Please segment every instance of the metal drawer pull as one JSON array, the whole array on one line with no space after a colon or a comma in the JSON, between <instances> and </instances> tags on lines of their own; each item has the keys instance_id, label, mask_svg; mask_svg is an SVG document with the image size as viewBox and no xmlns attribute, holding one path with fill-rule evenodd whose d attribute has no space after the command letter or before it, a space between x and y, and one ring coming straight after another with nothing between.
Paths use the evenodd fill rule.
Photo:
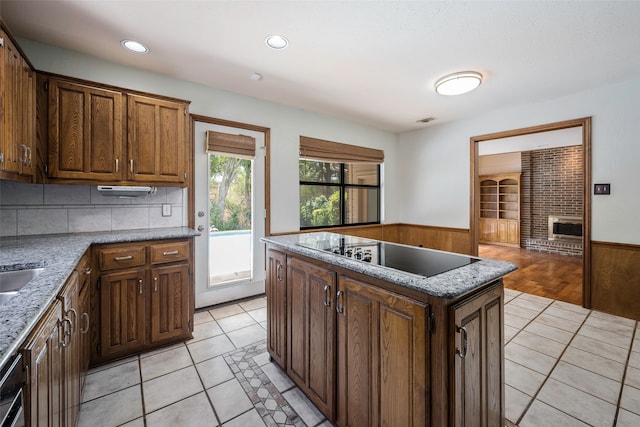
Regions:
<instances>
[{"instance_id":1,"label":"metal drawer pull","mask_svg":"<svg viewBox=\"0 0 640 427\"><path fill-rule=\"evenodd\" d=\"M344 307L342 301L343 293L342 291L338 291L336 295L336 312L344 315Z\"/></svg>"},{"instance_id":2,"label":"metal drawer pull","mask_svg":"<svg viewBox=\"0 0 640 427\"><path fill-rule=\"evenodd\" d=\"M89 331L90 321L89 314L86 312L81 315L81 319L86 319L86 328L82 329L81 327L80 332L80 333L84 334L88 332Z\"/></svg>"},{"instance_id":3,"label":"metal drawer pull","mask_svg":"<svg viewBox=\"0 0 640 427\"><path fill-rule=\"evenodd\" d=\"M139 281L139 294L142 295L143 293L143 281L141 278Z\"/></svg>"},{"instance_id":4,"label":"metal drawer pull","mask_svg":"<svg viewBox=\"0 0 640 427\"><path fill-rule=\"evenodd\" d=\"M86 275L91 275L92 271L92 269L90 268L85 268L84 273Z\"/></svg>"},{"instance_id":5,"label":"metal drawer pull","mask_svg":"<svg viewBox=\"0 0 640 427\"><path fill-rule=\"evenodd\" d=\"M176 255L180 252L176 250L174 251L167 251L163 252L164 257L165 256Z\"/></svg>"},{"instance_id":6,"label":"metal drawer pull","mask_svg":"<svg viewBox=\"0 0 640 427\"><path fill-rule=\"evenodd\" d=\"M462 333L463 344L463 348L462 352L458 349L456 349L456 355L463 359L467 356L468 348L468 337L467 330L463 327L456 327L457 331Z\"/></svg>"},{"instance_id":7,"label":"metal drawer pull","mask_svg":"<svg viewBox=\"0 0 640 427\"><path fill-rule=\"evenodd\" d=\"M324 288L324 306L326 307L330 307L331 305L331 299L330 301L329 295L331 288L330 289L329 285L325 285Z\"/></svg>"},{"instance_id":8,"label":"metal drawer pull","mask_svg":"<svg viewBox=\"0 0 640 427\"><path fill-rule=\"evenodd\" d=\"M122 256L114 257L115 262L116 261L121 261L134 259L132 255L127 255L129 256Z\"/></svg>"}]
</instances>

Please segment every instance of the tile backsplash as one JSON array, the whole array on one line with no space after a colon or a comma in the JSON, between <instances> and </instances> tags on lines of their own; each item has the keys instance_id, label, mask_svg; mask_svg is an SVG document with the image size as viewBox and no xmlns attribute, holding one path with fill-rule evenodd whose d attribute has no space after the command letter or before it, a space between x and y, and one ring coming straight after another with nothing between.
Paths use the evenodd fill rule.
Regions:
<instances>
[{"instance_id":1,"label":"tile backsplash","mask_svg":"<svg viewBox=\"0 0 640 427\"><path fill-rule=\"evenodd\" d=\"M88 185L28 184L0 180L0 236L19 236L24 235L103 231L130 229L172 227L186 225L186 189L170 187L158 187L156 192L146 197L127 199L102 195L97 191L97 187ZM162 204L171 204L171 216L162 216Z\"/></svg>"}]
</instances>

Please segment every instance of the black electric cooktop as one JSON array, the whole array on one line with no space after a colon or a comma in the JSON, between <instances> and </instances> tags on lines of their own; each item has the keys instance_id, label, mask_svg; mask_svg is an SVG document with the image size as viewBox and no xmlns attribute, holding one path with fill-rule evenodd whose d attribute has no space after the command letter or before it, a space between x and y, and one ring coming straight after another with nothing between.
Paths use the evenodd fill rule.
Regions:
<instances>
[{"instance_id":1,"label":"black electric cooktop","mask_svg":"<svg viewBox=\"0 0 640 427\"><path fill-rule=\"evenodd\" d=\"M462 255L380 241L375 241L351 237L298 243L300 246L329 252L357 260L391 268L401 271L429 277L477 262L479 259Z\"/></svg>"}]
</instances>

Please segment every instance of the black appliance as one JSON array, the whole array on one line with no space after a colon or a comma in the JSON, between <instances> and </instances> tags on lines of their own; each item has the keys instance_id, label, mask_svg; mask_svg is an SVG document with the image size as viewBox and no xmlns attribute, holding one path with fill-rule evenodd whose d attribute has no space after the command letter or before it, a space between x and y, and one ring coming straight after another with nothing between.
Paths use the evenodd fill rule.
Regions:
<instances>
[{"instance_id":1,"label":"black appliance","mask_svg":"<svg viewBox=\"0 0 640 427\"><path fill-rule=\"evenodd\" d=\"M22 356L18 353L4 365L0 371L0 418L2 427L24 427L23 394L24 378L22 362Z\"/></svg>"}]
</instances>

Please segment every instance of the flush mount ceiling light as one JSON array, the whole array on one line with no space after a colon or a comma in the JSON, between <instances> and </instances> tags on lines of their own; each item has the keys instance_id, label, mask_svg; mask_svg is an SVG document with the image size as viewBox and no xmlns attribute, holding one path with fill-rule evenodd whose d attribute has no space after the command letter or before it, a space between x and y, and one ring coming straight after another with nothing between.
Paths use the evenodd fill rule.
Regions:
<instances>
[{"instance_id":1,"label":"flush mount ceiling light","mask_svg":"<svg viewBox=\"0 0 640 427\"><path fill-rule=\"evenodd\" d=\"M132 40L126 39L121 41L122 46L134 52L142 54L145 54L149 52L149 48L143 44L139 42Z\"/></svg>"},{"instance_id":2,"label":"flush mount ceiling light","mask_svg":"<svg viewBox=\"0 0 640 427\"><path fill-rule=\"evenodd\" d=\"M482 75L479 73L471 71L467 71L463 72L460 72L448 75L438 80L435 85L436 92L443 95L460 95L472 91L480 85L482 81Z\"/></svg>"},{"instance_id":3,"label":"flush mount ceiling light","mask_svg":"<svg viewBox=\"0 0 640 427\"><path fill-rule=\"evenodd\" d=\"M255 81L259 81L263 79L263 76L259 73L255 72L257 73L253 73L250 77L251 80Z\"/></svg>"},{"instance_id":4,"label":"flush mount ceiling light","mask_svg":"<svg viewBox=\"0 0 640 427\"><path fill-rule=\"evenodd\" d=\"M278 35L271 35L267 37L266 36L265 42L269 47L273 49L280 50L284 49L288 46L289 42L284 36Z\"/></svg>"}]
</instances>

